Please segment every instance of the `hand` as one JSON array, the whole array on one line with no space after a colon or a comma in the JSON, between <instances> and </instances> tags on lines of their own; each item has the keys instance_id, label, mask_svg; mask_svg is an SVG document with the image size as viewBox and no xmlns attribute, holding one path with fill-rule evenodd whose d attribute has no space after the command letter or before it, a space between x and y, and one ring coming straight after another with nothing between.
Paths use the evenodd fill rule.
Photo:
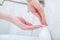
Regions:
<instances>
[{"instance_id":1,"label":"hand","mask_svg":"<svg viewBox=\"0 0 60 40\"><path fill-rule=\"evenodd\" d=\"M20 17L13 15L7 13L3 11L4 12L0 12L0 19L3 19L7 21L11 22L16 25L20 28L26 30L31 30L36 29L42 27L39 25L33 25L30 23L26 21L26 20L21 17Z\"/></svg>"},{"instance_id":2,"label":"hand","mask_svg":"<svg viewBox=\"0 0 60 40\"><path fill-rule=\"evenodd\" d=\"M41 22L42 25L46 25L47 27L46 18L45 20L44 10L43 6L39 3L39 0L27 0L27 3L29 8L32 13L33 14L38 17Z\"/></svg>"},{"instance_id":3,"label":"hand","mask_svg":"<svg viewBox=\"0 0 60 40\"><path fill-rule=\"evenodd\" d=\"M13 19L13 23L19 27L24 30L32 30L37 29L41 27L41 25L32 25L32 24L28 22L24 19L21 17L14 17Z\"/></svg>"}]
</instances>

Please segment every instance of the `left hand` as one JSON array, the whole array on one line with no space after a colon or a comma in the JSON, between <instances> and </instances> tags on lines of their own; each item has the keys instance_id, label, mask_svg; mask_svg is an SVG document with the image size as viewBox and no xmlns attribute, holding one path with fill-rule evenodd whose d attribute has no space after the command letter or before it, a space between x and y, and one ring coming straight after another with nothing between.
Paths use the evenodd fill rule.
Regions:
<instances>
[{"instance_id":1,"label":"left hand","mask_svg":"<svg viewBox=\"0 0 60 40\"><path fill-rule=\"evenodd\" d=\"M12 23L13 23L19 27L20 28L24 30L32 30L37 29L41 27L41 25L32 25L32 24L28 22L24 19L23 18L18 16L15 16L11 19L13 20Z\"/></svg>"},{"instance_id":2,"label":"left hand","mask_svg":"<svg viewBox=\"0 0 60 40\"><path fill-rule=\"evenodd\" d=\"M34 15L38 17L41 22L42 25L46 25L47 27L46 18L45 20L44 10L43 6L39 3L39 0L27 0L27 3L30 10Z\"/></svg>"},{"instance_id":3,"label":"left hand","mask_svg":"<svg viewBox=\"0 0 60 40\"><path fill-rule=\"evenodd\" d=\"M2 19L10 22L16 25L20 28L24 30L32 30L42 27L39 25L32 25L32 24L28 22L24 19L21 17L20 17L13 15L6 13L3 11L4 12L0 12L0 19Z\"/></svg>"}]
</instances>

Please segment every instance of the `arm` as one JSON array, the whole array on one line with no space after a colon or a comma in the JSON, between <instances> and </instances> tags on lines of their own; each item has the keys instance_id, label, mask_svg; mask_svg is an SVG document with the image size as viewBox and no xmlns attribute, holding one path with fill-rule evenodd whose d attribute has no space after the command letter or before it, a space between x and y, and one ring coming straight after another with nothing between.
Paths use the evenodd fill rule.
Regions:
<instances>
[{"instance_id":1,"label":"arm","mask_svg":"<svg viewBox=\"0 0 60 40\"><path fill-rule=\"evenodd\" d=\"M8 14L4 12L0 12L0 19L5 19L3 20L11 21L12 23L13 19L14 16L10 14Z\"/></svg>"},{"instance_id":2,"label":"arm","mask_svg":"<svg viewBox=\"0 0 60 40\"><path fill-rule=\"evenodd\" d=\"M8 21L11 22L16 25L20 28L26 30L31 30L36 29L40 27L40 25L33 25L25 20L21 17L16 16L9 14L3 13L5 12L0 12L0 19L3 19Z\"/></svg>"}]
</instances>

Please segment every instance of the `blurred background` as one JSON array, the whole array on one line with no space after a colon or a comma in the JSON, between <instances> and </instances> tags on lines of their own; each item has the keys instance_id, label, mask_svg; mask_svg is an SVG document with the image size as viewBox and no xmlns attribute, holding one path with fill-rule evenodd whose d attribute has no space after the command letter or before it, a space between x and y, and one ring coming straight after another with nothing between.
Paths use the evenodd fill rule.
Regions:
<instances>
[{"instance_id":1,"label":"blurred background","mask_svg":"<svg viewBox=\"0 0 60 40\"><path fill-rule=\"evenodd\" d=\"M59 30L60 30L60 0L45 0L45 7L44 7L44 12L45 12L46 19L48 24L48 29L49 29L49 31L51 33L53 40L60 40L60 31ZM6 0L6 1L2 0L2 2L0 1L0 5L2 5L2 6L0 6L0 10L2 10L8 13L13 14L13 15L21 16L26 19L28 21L34 24L39 24L39 20L33 14L31 14L31 12L28 11L28 8L27 5L23 4L12 2L13 0L11 1L11 0L8 1ZM15 25L7 21L0 19L0 35L4 35L4 34L12 34L12 35L38 36L40 29L34 30L33 31L26 31L26 30L22 30ZM26 0L14 0L18 2L23 2L23 3L26 3ZM3 5L2 4L3 4ZM28 18L28 19L27 19Z\"/></svg>"}]
</instances>

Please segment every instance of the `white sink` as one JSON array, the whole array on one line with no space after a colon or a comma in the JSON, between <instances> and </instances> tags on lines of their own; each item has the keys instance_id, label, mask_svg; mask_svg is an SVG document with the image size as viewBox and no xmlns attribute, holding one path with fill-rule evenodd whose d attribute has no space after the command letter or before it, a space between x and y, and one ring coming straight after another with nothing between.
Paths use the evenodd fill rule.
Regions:
<instances>
[{"instance_id":1,"label":"white sink","mask_svg":"<svg viewBox=\"0 0 60 40\"><path fill-rule=\"evenodd\" d=\"M0 35L0 40L39 40L38 37L35 37L27 36L15 35Z\"/></svg>"},{"instance_id":2,"label":"white sink","mask_svg":"<svg viewBox=\"0 0 60 40\"><path fill-rule=\"evenodd\" d=\"M5 35L0 35L0 40L51 40L51 37L49 32L47 28L48 27L42 27L42 29L40 31L39 36L31 36L19 35L9 35L11 34Z\"/></svg>"},{"instance_id":3,"label":"white sink","mask_svg":"<svg viewBox=\"0 0 60 40\"><path fill-rule=\"evenodd\" d=\"M40 37L33 37L33 36L22 36L22 35L0 35L0 40L48 40L48 39L45 39L45 38L40 38ZM50 39L49 40L50 40Z\"/></svg>"}]
</instances>

